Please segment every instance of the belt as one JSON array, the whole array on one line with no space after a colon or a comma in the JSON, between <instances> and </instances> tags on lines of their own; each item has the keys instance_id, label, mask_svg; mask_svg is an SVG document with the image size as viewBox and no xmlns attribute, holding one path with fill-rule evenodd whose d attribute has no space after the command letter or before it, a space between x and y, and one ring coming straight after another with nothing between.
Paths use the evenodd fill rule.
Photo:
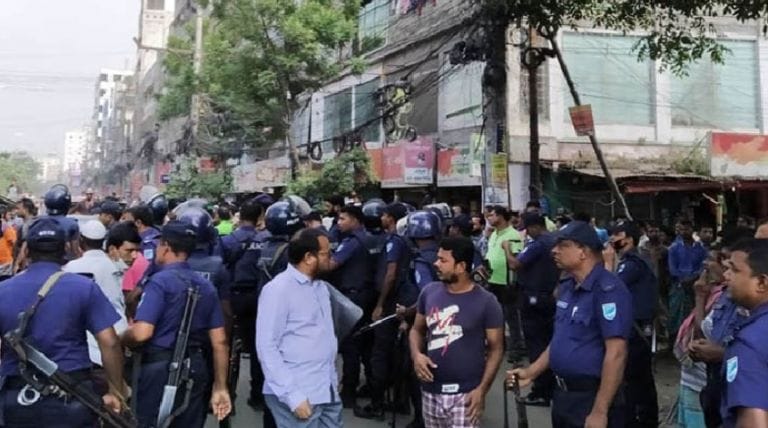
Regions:
<instances>
[{"instance_id":1,"label":"belt","mask_svg":"<svg viewBox=\"0 0 768 428\"><path fill-rule=\"evenodd\" d=\"M21 376L10 376L5 379L3 386L4 389L21 389L29 383ZM84 369L66 373L68 376L78 383L90 380L92 379L92 374L91 369Z\"/></svg>"},{"instance_id":2,"label":"belt","mask_svg":"<svg viewBox=\"0 0 768 428\"><path fill-rule=\"evenodd\" d=\"M241 295L242 294L257 294L258 292L258 288L254 285L250 285L246 286L240 285L241 286L236 286L231 288L230 292L233 294Z\"/></svg>"},{"instance_id":3,"label":"belt","mask_svg":"<svg viewBox=\"0 0 768 428\"><path fill-rule=\"evenodd\" d=\"M167 349L155 349L148 351L144 351L141 358L141 365L148 364L163 361L170 361L173 357L173 350ZM193 346L188 346L188 355L192 356L191 355L198 352L202 352L202 347L198 345Z\"/></svg>"},{"instance_id":4,"label":"belt","mask_svg":"<svg viewBox=\"0 0 768 428\"><path fill-rule=\"evenodd\" d=\"M600 378L585 376L568 378L568 379L558 376L554 376L557 387L562 391L597 391L600 386Z\"/></svg>"}]
</instances>

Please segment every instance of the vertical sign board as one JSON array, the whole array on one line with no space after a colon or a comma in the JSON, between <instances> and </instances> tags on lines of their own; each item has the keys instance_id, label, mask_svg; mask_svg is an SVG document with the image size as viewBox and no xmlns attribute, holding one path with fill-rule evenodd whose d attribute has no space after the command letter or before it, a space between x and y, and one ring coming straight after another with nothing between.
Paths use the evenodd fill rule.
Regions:
<instances>
[{"instance_id":1,"label":"vertical sign board","mask_svg":"<svg viewBox=\"0 0 768 428\"><path fill-rule=\"evenodd\" d=\"M429 185L433 183L433 176L435 160L434 145L431 139L427 138L421 138L409 143L400 143L401 147L404 146L405 163L404 180L406 184Z\"/></svg>"}]
</instances>

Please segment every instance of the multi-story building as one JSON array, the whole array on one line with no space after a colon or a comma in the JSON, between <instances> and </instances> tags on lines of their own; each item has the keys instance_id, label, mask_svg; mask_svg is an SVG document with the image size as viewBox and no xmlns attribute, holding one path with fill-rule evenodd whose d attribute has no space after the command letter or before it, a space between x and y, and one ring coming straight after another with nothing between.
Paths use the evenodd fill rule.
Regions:
<instances>
[{"instance_id":1,"label":"multi-story building","mask_svg":"<svg viewBox=\"0 0 768 428\"><path fill-rule=\"evenodd\" d=\"M368 69L361 75L346 72L311 95L310 107L298 113L291 129L294 142L321 141L325 157L333 156L332 139L359 129L381 179L382 194L419 202L426 194L457 203L470 203L476 208L496 197L488 192L480 196L483 181L488 189L501 190L512 209L523 209L530 196L530 151L527 71L520 60L523 49L507 44L507 65L506 119L499 145L504 147L506 159L487 156L483 152L496 146L496 125L484 121L483 61L453 66L449 55L456 42L473 37L472 22L463 21L471 12L456 0L433 2L374 0L362 8L359 22L361 47L367 50ZM660 70L660 64L649 60L639 61L633 48L638 35L622 35L595 28L564 29L557 37L583 103L592 105L596 135L635 217L669 220L679 213L694 217L711 217L719 208L711 203L719 194L729 207L738 206L753 214L768 215L768 187L755 176L741 177L736 167L710 170L712 132L759 134L768 132L768 45L761 35L761 26L724 18L715 22L721 42L729 49L723 64L713 64L708 58L691 65L684 77ZM537 96L543 179L542 193L551 210L561 207L571 211L587 211L604 218L621 213L607 188L588 139L575 135L568 109L574 104L557 61L550 59L538 68ZM382 110L375 97L377 90L399 82L405 77L412 89L406 114L381 126ZM410 153L421 150L435 168L418 171L409 165ZM400 137L409 136L430 148L422 150ZM768 152L768 138L755 143L759 152Z\"/></svg>"},{"instance_id":2,"label":"multi-story building","mask_svg":"<svg viewBox=\"0 0 768 428\"><path fill-rule=\"evenodd\" d=\"M60 155L55 153L49 153L39 159L41 168L38 176L38 180L46 184L61 182L63 178L62 160Z\"/></svg>"},{"instance_id":3,"label":"multi-story building","mask_svg":"<svg viewBox=\"0 0 768 428\"><path fill-rule=\"evenodd\" d=\"M84 166L84 162L86 158L86 154L88 139L88 131L83 129L79 130L73 130L65 133L64 150L64 169L67 171L79 171Z\"/></svg>"},{"instance_id":4,"label":"multi-story building","mask_svg":"<svg viewBox=\"0 0 768 428\"><path fill-rule=\"evenodd\" d=\"M95 172L104 166L105 152L113 146L114 142L110 140L109 129L110 124L117 117L116 104L120 94L125 92L129 86L133 75L133 71L123 70L102 69L100 73L95 86L93 120L93 132L91 141L87 149L87 171Z\"/></svg>"}]
</instances>

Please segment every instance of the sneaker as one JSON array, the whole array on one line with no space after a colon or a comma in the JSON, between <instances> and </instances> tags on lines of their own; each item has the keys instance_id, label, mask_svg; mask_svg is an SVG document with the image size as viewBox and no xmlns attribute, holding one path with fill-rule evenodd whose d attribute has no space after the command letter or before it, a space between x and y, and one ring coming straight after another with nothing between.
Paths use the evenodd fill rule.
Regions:
<instances>
[{"instance_id":1,"label":"sneaker","mask_svg":"<svg viewBox=\"0 0 768 428\"><path fill-rule=\"evenodd\" d=\"M265 405L263 399L255 397L249 397L247 401L247 405L251 407L253 409L257 411L259 411L263 410Z\"/></svg>"}]
</instances>

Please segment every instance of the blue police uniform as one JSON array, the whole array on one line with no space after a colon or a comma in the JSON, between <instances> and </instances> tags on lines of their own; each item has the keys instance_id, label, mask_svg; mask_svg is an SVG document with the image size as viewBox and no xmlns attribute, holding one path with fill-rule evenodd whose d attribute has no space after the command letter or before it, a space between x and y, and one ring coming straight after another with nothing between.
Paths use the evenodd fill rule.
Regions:
<instances>
[{"instance_id":1,"label":"blue police uniform","mask_svg":"<svg viewBox=\"0 0 768 428\"><path fill-rule=\"evenodd\" d=\"M171 359L184 309L188 287L197 287L201 294L192 317L191 332L189 338L188 353L191 359L191 375L194 380L194 384L187 409L178 417L174 419L172 427L202 427L206 418L207 406L205 399L212 377L204 357L204 348L208 343L208 332L213 329L223 327L224 321L216 289L211 283L195 273L187 262L180 262L159 267L146 284L136 314L135 321L148 323L154 325L154 333L143 351L141 370L137 395L137 416L141 427L149 427L157 422L158 408L168 376L168 365ZM183 390L178 394L186 394Z\"/></svg>"},{"instance_id":2,"label":"blue police uniform","mask_svg":"<svg viewBox=\"0 0 768 428\"><path fill-rule=\"evenodd\" d=\"M255 242L263 242L270 236L269 232L265 230L258 230L252 226L247 226L243 225L234 230L230 235L225 236L220 239L217 252L224 260L227 265L233 265L242 254L250 243Z\"/></svg>"},{"instance_id":3,"label":"blue police uniform","mask_svg":"<svg viewBox=\"0 0 768 428\"><path fill-rule=\"evenodd\" d=\"M90 375L92 364L89 356L85 330L95 335L109 328L119 320L119 316L98 286L91 280L75 274L63 274L39 305L26 330L26 336L30 343L58 365L60 369L88 388L94 387ZM4 415L5 427L41 427L46 426L69 427L93 426L97 418L84 406L75 399L61 399L54 395L43 396L31 406L23 406L17 403L17 396L26 383L20 376L17 357L10 347L2 346L0 374L5 380L0 393L0 415ZM0 334L4 334L18 327L18 315L29 308L36 299L36 294L49 277L62 268L59 264L48 262L33 262L27 270L4 282L0 290ZM29 239L33 240L37 228L32 226Z\"/></svg>"},{"instance_id":4,"label":"blue police uniform","mask_svg":"<svg viewBox=\"0 0 768 428\"><path fill-rule=\"evenodd\" d=\"M398 322L391 321L377 327L374 331L374 339L371 357L371 367L373 378L371 398L373 407L379 407L375 410L382 410L385 391L392 381L395 370L393 357L400 359L406 349L397 349ZM391 264L395 264L397 275L395 279L395 286L385 300L383 307L383 317L394 313L397 300L397 292L407 274L410 250L402 237L395 233L387 233L383 253L378 257L377 278L376 282L379 293L384 282L387 267Z\"/></svg>"},{"instance_id":5,"label":"blue police uniform","mask_svg":"<svg viewBox=\"0 0 768 428\"><path fill-rule=\"evenodd\" d=\"M78 239L79 235L79 226L77 221L64 215L49 215L49 217L54 218L61 226L65 233L67 242Z\"/></svg>"},{"instance_id":6,"label":"blue police uniform","mask_svg":"<svg viewBox=\"0 0 768 428\"><path fill-rule=\"evenodd\" d=\"M749 312L735 303L731 298L726 288L721 294L713 305L711 311L702 322L702 330L707 339L723 347L732 342L738 328L749 317ZM722 419L720 413L721 398L723 389L722 368L722 362L707 362L707 383L700 393L700 399L705 418L705 422L708 427L718 427L722 425Z\"/></svg>"},{"instance_id":7,"label":"blue police uniform","mask_svg":"<svg viewBox=\"0 0 768 428\"><path fill-rule=\"evenodd\" d=\"M553 396L552 419L553 426L583 426L585 420L591 411L599 386L605 352L605 340L611 338L628 339L632 326L632 302L630 293L620 279L606 270L601 264L597 264L580 285L570 275L560 281L557 297L554 332L550 347L550 367L557 378L557 386ZM609 427L624 426L621 392L613 400L609 416Z\"/></svg>"},{"instance_id":8,"label":"blue police uniform","mask_svg":"<svg viewBox=\"0 0 768 428\"><path fill-rule=\"evenodd\" d=\"M332 282L343 294L364 310L364 317L359 321L362 325L370 322L370 316L376 301L375 287L373 283L375 267L370 264L371 260L368 246L371 242L369 234L361 227L347 234L333 253L332 258L338 266L332 276ZM340 351L343 360L342 395L348 406L355 396L359 382L361 361L365 366L366 379L372 379L370 360L372 344L369 336L365 340L355 337L347 337L340 345Z\"/></svg>"},{"instance_id":9,"label":"blue police uniform","mask_svg":"<svg viewBox=\"0 0 768 428\"><path fill-rule=\"evenodd\" d=\"M768 347L765 340L765 335L768 330L768 304L764 304L752 310L749 318L743 321L732 340L727 346L724 358L722 375L725 380L723 391L721 407L721 415L724 428L735 427L737 422L737 413L739 408L755 408L768 411L768 379Z\"/></svg>"},{"instance_id":10,"label":"blue police uniform","mask_svg":"<svg viewBox=\"0 0 768 428\"><path fill-rule=\"evenodd\" d=\"M617 275L627 287L632 297L633 327L629 337L627 362L625 371L626 389L626 414L628 426L657 426L659 410L652 363L653 353L651 348L653 321L658 300L658 282L649 263L638 254L637 250L633 249L624 253L617 267Z\"/></svg>"},{"instance_id":11,"label":"blue police uniform","mask_svg":"<svg viewBox=\"0 0 768 428\"><path fill-rule=\"evenodd\" d=\"M196 249L189 256L187 261L191 269L213 284L217 291L220 300L231 300L231 278L228 272L224 266L222 258L218 256L210 255L208 251L204 249Z\"/></svg>"},{"instance_id":12,"label":"blue police uniform","mask_svg":"<svg viewBox=\"0 0 768 428\"><path fill-rule=\"evenodd\" d=\"M157 246L159 242L161 234L159 230L155 228L151 227L140 233L141 241L140 246L140 250L145 259L151 263L149 264L153 264L154 259Z\"/></svg>"},{"instance_id":13,"label":"blue police uniform","mask_svg":"<svg viewBox=\"0 0 768 428\"><path fill-rule=\"evenodd\" d=\"M554 310L555 306L552 294L555 287L558 283L560 273L550 253L555 244L555 237L548 233L543 233L529 241L523 250L517 255L517 259L522 265L516 272L517 282L522 298L521 320L529 361L535 361L546 349L552 337ZM553 380L551 371L547 370L535 380L529 398L540 398L548 402L552 398Z\"/></svg>"}]
</instances>

